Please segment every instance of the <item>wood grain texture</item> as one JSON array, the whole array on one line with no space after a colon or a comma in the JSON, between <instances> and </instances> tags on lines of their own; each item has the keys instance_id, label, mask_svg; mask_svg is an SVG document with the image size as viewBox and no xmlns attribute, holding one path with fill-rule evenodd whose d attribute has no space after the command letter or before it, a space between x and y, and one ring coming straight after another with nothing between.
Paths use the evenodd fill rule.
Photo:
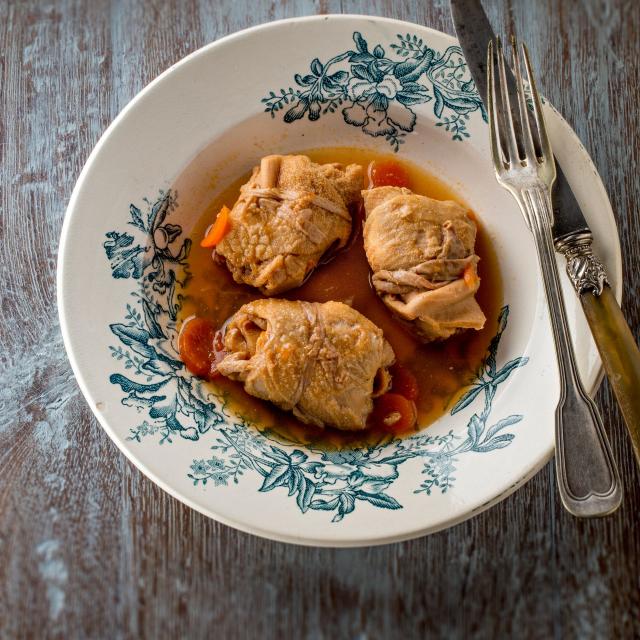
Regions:
<instances>
[{"instance_id":1,"label":"wood grain texture","mask_svg":"<svg viewBox=\"0 0 640 640\"><path fill-rule=\"evenodd\" d=\"M306 549L269 542L231 530L184 507L157 488L126 461L95 421L73 379L60 337L55 302L55 259L64 209L84 161L106 126L133 96L164 69L198 47L240 28L284 17L333 12L382 14L453 32L447 1L277 0L273 2L241 0L108 0L0 1L0 347L0 638L205 638L627 638L640 637L640 480L620 416L606 383L597 397L627 489L622 509L607 520L580 522L567 515L558 503L553 466L549 464L521 490L491 510L448 531L406 543L361 550ZM640 326L640 182L637 171L640 160L640 4L634 0L485 0L487 11L498 33L513 29L529 43L542 89L573 126L591 154L610 194L621 236L626 287L624 310L637 339Z\"/></svg>"}]
</instances>

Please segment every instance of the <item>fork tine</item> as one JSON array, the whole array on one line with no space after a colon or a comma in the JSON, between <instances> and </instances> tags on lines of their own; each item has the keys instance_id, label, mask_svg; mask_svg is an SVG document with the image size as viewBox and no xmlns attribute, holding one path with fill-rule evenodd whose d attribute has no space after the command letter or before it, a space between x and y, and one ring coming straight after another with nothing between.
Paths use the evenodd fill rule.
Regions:
<instances>
[{"instance_id":1,"label":"fork tine","mask_svg":"<svg viewBox=\"0 0 640 640\"><path fill-rule=\"evenodd\" d=\"M494 62L494 50L493 39L488 43L487 58L487 102L489 115L491 152L495 170L500 173L504 172L505 164L501 147L499 140L499 130L497 110L495 95Z\"/></svg>"},{"instance_id":2,"label":"fork tine","mask_svg":"<svg viewBox=\"0 0 640 640\"><path fill-rule=\"evenodd\" d=\"M520 124L523 139L521 141L527 160L532 163L537 162L537 157L534 145L528 114L528 110L521 71L521 63L518 44L516 38L512 36L513 63L516 80L520 117Z\"/></svg>"},{"instance_id":3,"label":"fork tine","mask_svg":"<svg viewBox=\"0 0 640 640\"><path fill-rule=\"evenodd\" d=\"M551 146L547 134L544 116L542 112L542 108L537 88L532 71L528 49L526 44L522 43L527 80L531 89L532 94L535 120L537 127L543 161L547 161L551 158L553 158Z\"/></svg>"},{"instance_id":4,"label":"fork tine","mask_svg":"<svg viewBox=\"0 0 640 640\"><path fill-rule=\"evenodd\" d=\"M502 44L499 37L497 40L497 54L499 78L499 83L501 98L501 115L504 126L502 130L502 138L507 147L506 152L509 155L507 159L509 163L520 162L520 155L517 144L515 131L509 95L506 75L504 55Z\"/></svg>"}]
</instances>

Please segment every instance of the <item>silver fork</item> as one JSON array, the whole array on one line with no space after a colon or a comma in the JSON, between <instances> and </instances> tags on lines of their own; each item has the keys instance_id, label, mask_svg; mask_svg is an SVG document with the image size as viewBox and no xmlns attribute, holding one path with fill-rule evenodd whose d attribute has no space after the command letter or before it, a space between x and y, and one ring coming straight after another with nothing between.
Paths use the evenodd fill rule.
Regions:
<instances>
[{"instance_id":1,"label":"silver fork","mask_svg":"<svg viewBox=\"0 0 640 640\"><path fill-rule=\"evenodd\" d=\"M531 91L538 143L536 149L527 113L527 103L521 70L521 60L517 42L512 39L513 65L517 83L518 109L512 112L507 87L503 52L499 39L496 52L492 41L488 46L487 69L491 152L498 182L512 193L521 208L527 225L534 236L552 327L560 376L560 397L555 419L556 447L556 472L561 499L566 509L575 516L586 517L606 515L616 510L621 503L622 491L618 473L597 407L585 391L580 380L570 339L556 261L552 235L553 213L551 195L556 172L554 159L546 131L544 118L526 46L522 45L528 84ZM496 58L501 100L496 100L495 73Z\"/></svg>"}]
</instances>

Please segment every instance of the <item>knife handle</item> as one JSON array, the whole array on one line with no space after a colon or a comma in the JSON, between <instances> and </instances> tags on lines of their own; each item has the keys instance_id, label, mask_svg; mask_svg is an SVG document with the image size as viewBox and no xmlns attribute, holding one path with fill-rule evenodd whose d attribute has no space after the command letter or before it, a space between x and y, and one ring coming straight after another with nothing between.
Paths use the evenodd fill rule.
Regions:
<instances>
[{"instance_id":1,"label":"knife handle","mask_svg":"<svg viewBox=\"0 0 640 640\"><path fill-rule=\"evenodd\" d=\"M605 286L599 296L589 292L582 293L580 297L585 314L593 335L611 386L621 409L631 440L636 460L640 467L640 352L629 327L609 286Z\"/></svg>"}]
</instances>

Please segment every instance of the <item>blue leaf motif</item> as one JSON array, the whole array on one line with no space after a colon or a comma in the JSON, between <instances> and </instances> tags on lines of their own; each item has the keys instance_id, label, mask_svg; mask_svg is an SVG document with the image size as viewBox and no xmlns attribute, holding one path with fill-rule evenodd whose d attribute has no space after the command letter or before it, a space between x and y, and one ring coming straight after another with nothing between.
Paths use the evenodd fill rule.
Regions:
<instances>
[{"instance_id":1,"label":"blue leaf motif","mask_svg":"<svg viewBox=\"0 0 640 640\"><path fill-rule=\"evenodd\" d=\"M370 72L368 67L363 65L357 65L352 67L352 73L355 77L372 83L375 82L375 78L373 76Z\"/></svg>"},{"instance_id":2,"label":"blue leaf motif","mask_svg":"<svg viewBox=\"0 0 640 640\"><path fill-rule=\"evenodd\" d=\"M292 465L298 465L304 463L309 457L303 452L297 449L292 452L290 457L290 461Z\"/></svg>"},{"instance_id":3,"label":"blue leaf motif","mask_svg":"<svg viewBox=\"0 0 640 640\"><path fill-rule=\"evenodd\" d=\"M271 446L269 451L265 451L264 455L280 464L289 465L291 462L291 458L285 453L281 450L276 447Z\"/></svg>"},{"instance_id":4,"label":"blue leaf motif","mask_svg":"<svg viewBox=\"0 0 640 640\"><path fill-rule=\"evenodd\" d=\"M349 57L349 61L353 63L365 63L367 64L375 58L369 53L354 53Z\"/></svg>"},{"instance_id":5,"label":"blue leaf motif","mask_svg":"<svg viewBox=\"0 0 640 640\"><path fill-rule=\"evenodd\" d=\"M152 384L143 384L133 381L126 377L120 374L112 374L109 379L112 384L116 384L120 386L122 390L128 393L132 391L137 392L156 392L166 384L166 381L164 381Z\"/></svg>"},{"instance_id":6,"label":"blue leaf motif","mask_svg":"<svg viewBox=\"0 0 640 640\"><path fill-rule=\"evenodd\" d=\"M431 64L433 59L433 50L427 50L422 56L412 60L408 60L398 64L395 68L395 72L396 77L401 78L403 82L413 82L418 80Z\"/></svg>"},{"instance_id":7,"label":"blue leaf motif","mask_svg":"<svg viewBox=\"0 0 640 640\"><path fill-rule=\"evenodd\" d=\"M141 355L150 359L155 358L156 354L154 349L148 346L147 342L150 336L148 332L137 328L121 324L114 324L110 326L111 331L125 344Z\"/></svg>"},{"instance_id":8,"label":"blue leaf motif","mask_svg":"<svg viewBox=\"0 0 640 640\"><path fill-rule=\"evenodd\" d=\"M172 429L177 430L183 430L182 426L176 417L176 397L167 395L162 398L163 403L155 401L153 406L149 412L150 417L155 418L165 418L169 424L170 423Z\"/></svg>"},{"instance_id":9,"label":"blue leaf motif","mask_svg":"<svg viewBox=\"0 0 640 640\"><path fill-rule=\"evenodd\" d=\"M512 434L506 434L499 436L497 436L490 441L480 446L475 447L474 450L479 453L484 453L489 452L496 449L500 449L508 446L515 436Z\"/></svg>"},{"instance_id":10,"label":"blue leaf motif","mask_svg":"<svg viewBox=\"0 0 640 640\"><path fill-rule=\"evenodd\" d=\"M345 71L339 71L335 73L329 76L329 77L334 83L339 84L344 82L349 79L349 74Z\"/></svg>"},{"instance_id":11,"label":"blue leaf motif","mask_svg":"<svg viewBox=\"0 0 640 640\"><path fill-rule=\"evenodd\" d=\"M354 510L355 506L355 498L352 494L348 493L343 493L339 495L338 508L338 512L332 520L333 523L341 521L346 514L350 513Z\"/></svg>"},{"instance_id":12,"label":"blue leaf motif","mask_svg":"<svg viewBox=\"0 0 640 640\"><path fill-rule=\"evenodd\" d=\"M275 465L265 477L259 491L264 492L269 491L277 487L286 485L292 472L289 465L282 464L280 465Z\"/></svg>"},{"instance_id":13,"label":"blue leaf motif","mask_svg":"<svg viewBox=\"0 0 640 640\"><path fill-rule=\"evenodd\" d=\"M312 75L306 75L303 77L299 74L295 74L294 78L297 84L301 86L310 86L314 84L316 80L316 77Z\"/></svg>"},{"instance_id":14,"label":"blue leaf motif","mask_svg":"<svg viewBox=\"0 0 640 640\"><path fill-rule=\"evenodd\" d=\"M401 509L402 505L393 497L383 493L372 494L361 491L359 491L356 495L358 499L364 500L369 502L375 506L380 508L393 509Z\"/></svg>"},{"instance_id":15,"label":"blue leaf motif","mask_svg":"<svg viewBox=\"0 0 640 640\"><path fill-rule=\"evenodd\" d=\"M321 510L332 511L337 507L339 502L339 498L337 497L328 501L324 501L319 499L311 501L309 505L311 509L316 510Z\"/></svg>"},{"instance_id":16,"label":"blue leaf motif","mask_svg":"<svg viewBox=\"0 0 640 640\"><path fill-rule=\"evenodd\" d=\"M467 113L476 110L478 106L476 101L465 98L448 98L444 100L446 105L451 108L458 113Z\"/></svg>"},{"instance_id":17,"label":"blue leaf motif","mask_svg":"<svg viewBox=\"0 0 640 640\"><path fill-rule=\"evenodd\" d=\"M523 419L523 415L513 415L506 418L500 420L492 427L488 430L484 440L489 440L493 436L501 430L507 427L518 423Z\"/></svg>"},{"instance_id":18,"label":"blue leaf motif","mask_svg":"<svg viewBox=\"0 0 640 640\"><path fill-rule=\"evenodd\" d=\"M145 233L147 231L142 216L141 210L133 204L130 204L130 214L132 219L130 224L136 227Z\"/></svg>"},{"instance_id":19,"label":"blue leaf motif","mask_svg":"<svg viewBox=\"0 0 640 640\"><path fill-rule=\"evenodd\" d=\"M432 98L427 95L401 91L396 94L396 99L402 104L408 107L412 105L419 104L430 100ZM409 131L413 129L413 125L415 125L415 113L414 115L411 129Z\"/></svg>"},{"instance_id":20,"label":"blue leaf motif","mask_svg":"<svg viewBox=\"0 0 640 640\"><path fill-rule=\"evenodd\" d=\"M194 392L189 389L185 392L190 394L190 404L187 406L181 402L180 407L181 412L195 421L199 433L205 433L211 429L215 429L219 425L224 423L224 418L214 407L208 399L204 401ZM181 386L186 386L186 382Z\"/></svg>"},{"instance_id":21,"label":"blue leaf motif","mask_svg":"<svg viewBox=\"0 0 640 640\"><path fill-rule=\"evenodd\" d=\"M160 325L156 319L157 306L155 312L152 308L151 303L147 300L143 298L142 303L145 322L148 329L150 337L156 339L162 339L166 337Z\"/></svg>"},{"instance_id":22,"label":"blue leaf motif","mask_svg":"<svg viewBox=\"0 0 640 640\"><path fill-rule=\"evenodd\" d=\"M153 204L148 215L148 227L152 232L161 225L174 205L174 199L171 191L167 191Z\"/></svg>"},{"instance_id":23,"label":"blue leaf motif","mask_svg":"<svg viewBox=\"0 0 640 640\"><path fill-rule=\"evenodd\" d=\"M458 400L451 411L451 416L457 413L471 404L480 393L484 390L485 386L484 384L479 384L474 386L468 391L464 393L462 397Z\"/></svg>"},{"instance_id":24,"label":"blue leaf motif","mask_svg":"<svg viewBox=\"0 0 640 640\"><path fill-rule=\"evenodd\" d=\"M355 31L353 35L353 39L359 52L362 53L367 53L368 49L366 41L359 32Z\"/></svg>"},{"instance_id":25,"label":"blue leaf motif","mask_svg":"<svg viewBox=\"0 0 640 640\"><path fill-rule=\"evenodd\" d=\"M313 474L324 466L321 462L306 462L300 465L300 467L302 470L308 473Z\"/></svg>"},{"instance_id":26,"label":"blue leaf motif","mask_svg":"<svg viewBox=\"0 0 640 640\"><path fill-rule=\"evenodd\" d=\"M293 496L300 487L301 483L301 478L305 477L299 469L293 468L292 467L291 472L288 476L288 495L289 497Z\"/></svg>"},{"instance_id":27,"label":"blue leaf motif","mask_svg":"<svg viewBox=\"0 0 640 640\"><path fill-rule=\"evenodd\" d=\"M146 361L141 367L144 370L156 375L168 375L172 373L172 367L165 362L161 360L152 358Z\"/></svg>"},{"instance_id":28,"label":"blue leaf motif","mask_svg":"<svg viewBox=\"0 0 640 640\"><path fill-rule=\"evenodd\" d=\"M309 508L316 490L316 484L312 481L302 476L296 501L302 513L305 513Z\"/></svg>"},{"instance_id":29,"label":"blue leaf motif","mask_svg":"<svg viewBox=\"0 0 640 640\"><path fill-rule=\"evenodd\" d=\"M524 366L528 361L528 357L518 357L506 363L500 370L493 379L493 384L496 385L500 384L505 381L508 377L516 368Z\"/></svg>"},{"instance_id":30,"label":"blue leaf motif","mask_svg":"<svg viewBox=\"0 0 640 640\"><path fill-rule=\"evenodd\" d=\"M321 76L323 72L324 68L322 64L320 62L318 58L315 58L311 63L310 67L313 74L317 77Z\"/></svg>"},{"instance_id":31,"label":"blue leaf motif","mask_svg":"<svg viewBox=\"0 0 640 640\"><path fill-rule=\"evenodd\" d=\"M468 434L470 439L472 443L476 443L479 439L483 431L484 427L480 418L476 413L471 418L468 425Z\"/></svg>"},{"instance_id":32,"label":"blue leaf motif","mask_svg":"<svg viewBox=\"0 0 640 640\"><path fill-rule=\"evenodd\" d=\"M402 85L402 92L424 95L428 94L428 88L416 82L410 82L403 78Z\"/></svg>"},{"instance_id":33,"label":"blue leaf motif","mask_svg":"<svg viewBox=\"0 0 640 640\"><path fill-rule=\"evenodd\" d=\"M143 270L143 265L142 256L145 250L140 245L132 246L134 240L132 236L126 233L108 232L106 235L108 239L103 244L107 256L110 260L111 271L114 278L130 278L138 279L142 276Z\"/></svg>"},{"instance_id":34,"label":"blue leaf motif","mask_svg":"<svg viewBox=\"0 0 640 640\"><path fill-rule=\"evenodd\" d=\"M379 67L377 61L374 60L369 63L366 68L369 75L375 83L379 83L383 80L385 75L383 71Z\"/></svg>"},{"instance_id":35,"label":"blue leaf motif","mask_svg":"<svg viewBox=\"0 0 640 640\"><path fill-rule=\"evenodd\" d=\"M445 104L442 94L439 90L434 87L434 94L435 98L434 109L434 114L439 118L443 117L442 116Z\"/></svg>"},{"instance_id":36,"label":"blue leaf motif","mask_svg":"<svg viewBox=\"0 0 640 640\"><path fill-rule=\"evenodd\" d=\"M498 319L498 328L496 337L500 337L506 328L508 320L509 312L509 306L504 306L501 310Z\"/></svg>"},{"instance_id":37,"label":"blue leaf motif","mask_svg":"<svg viewBox=\"0 0 640 640\"><path fill-rule=\"evenodd\" d=\"M109 327L121 340L125 345L130 346L137 344L146 345L150 337L149 331L132 326L121 324L114 324Z\"/></svg>"}]
</instances>

